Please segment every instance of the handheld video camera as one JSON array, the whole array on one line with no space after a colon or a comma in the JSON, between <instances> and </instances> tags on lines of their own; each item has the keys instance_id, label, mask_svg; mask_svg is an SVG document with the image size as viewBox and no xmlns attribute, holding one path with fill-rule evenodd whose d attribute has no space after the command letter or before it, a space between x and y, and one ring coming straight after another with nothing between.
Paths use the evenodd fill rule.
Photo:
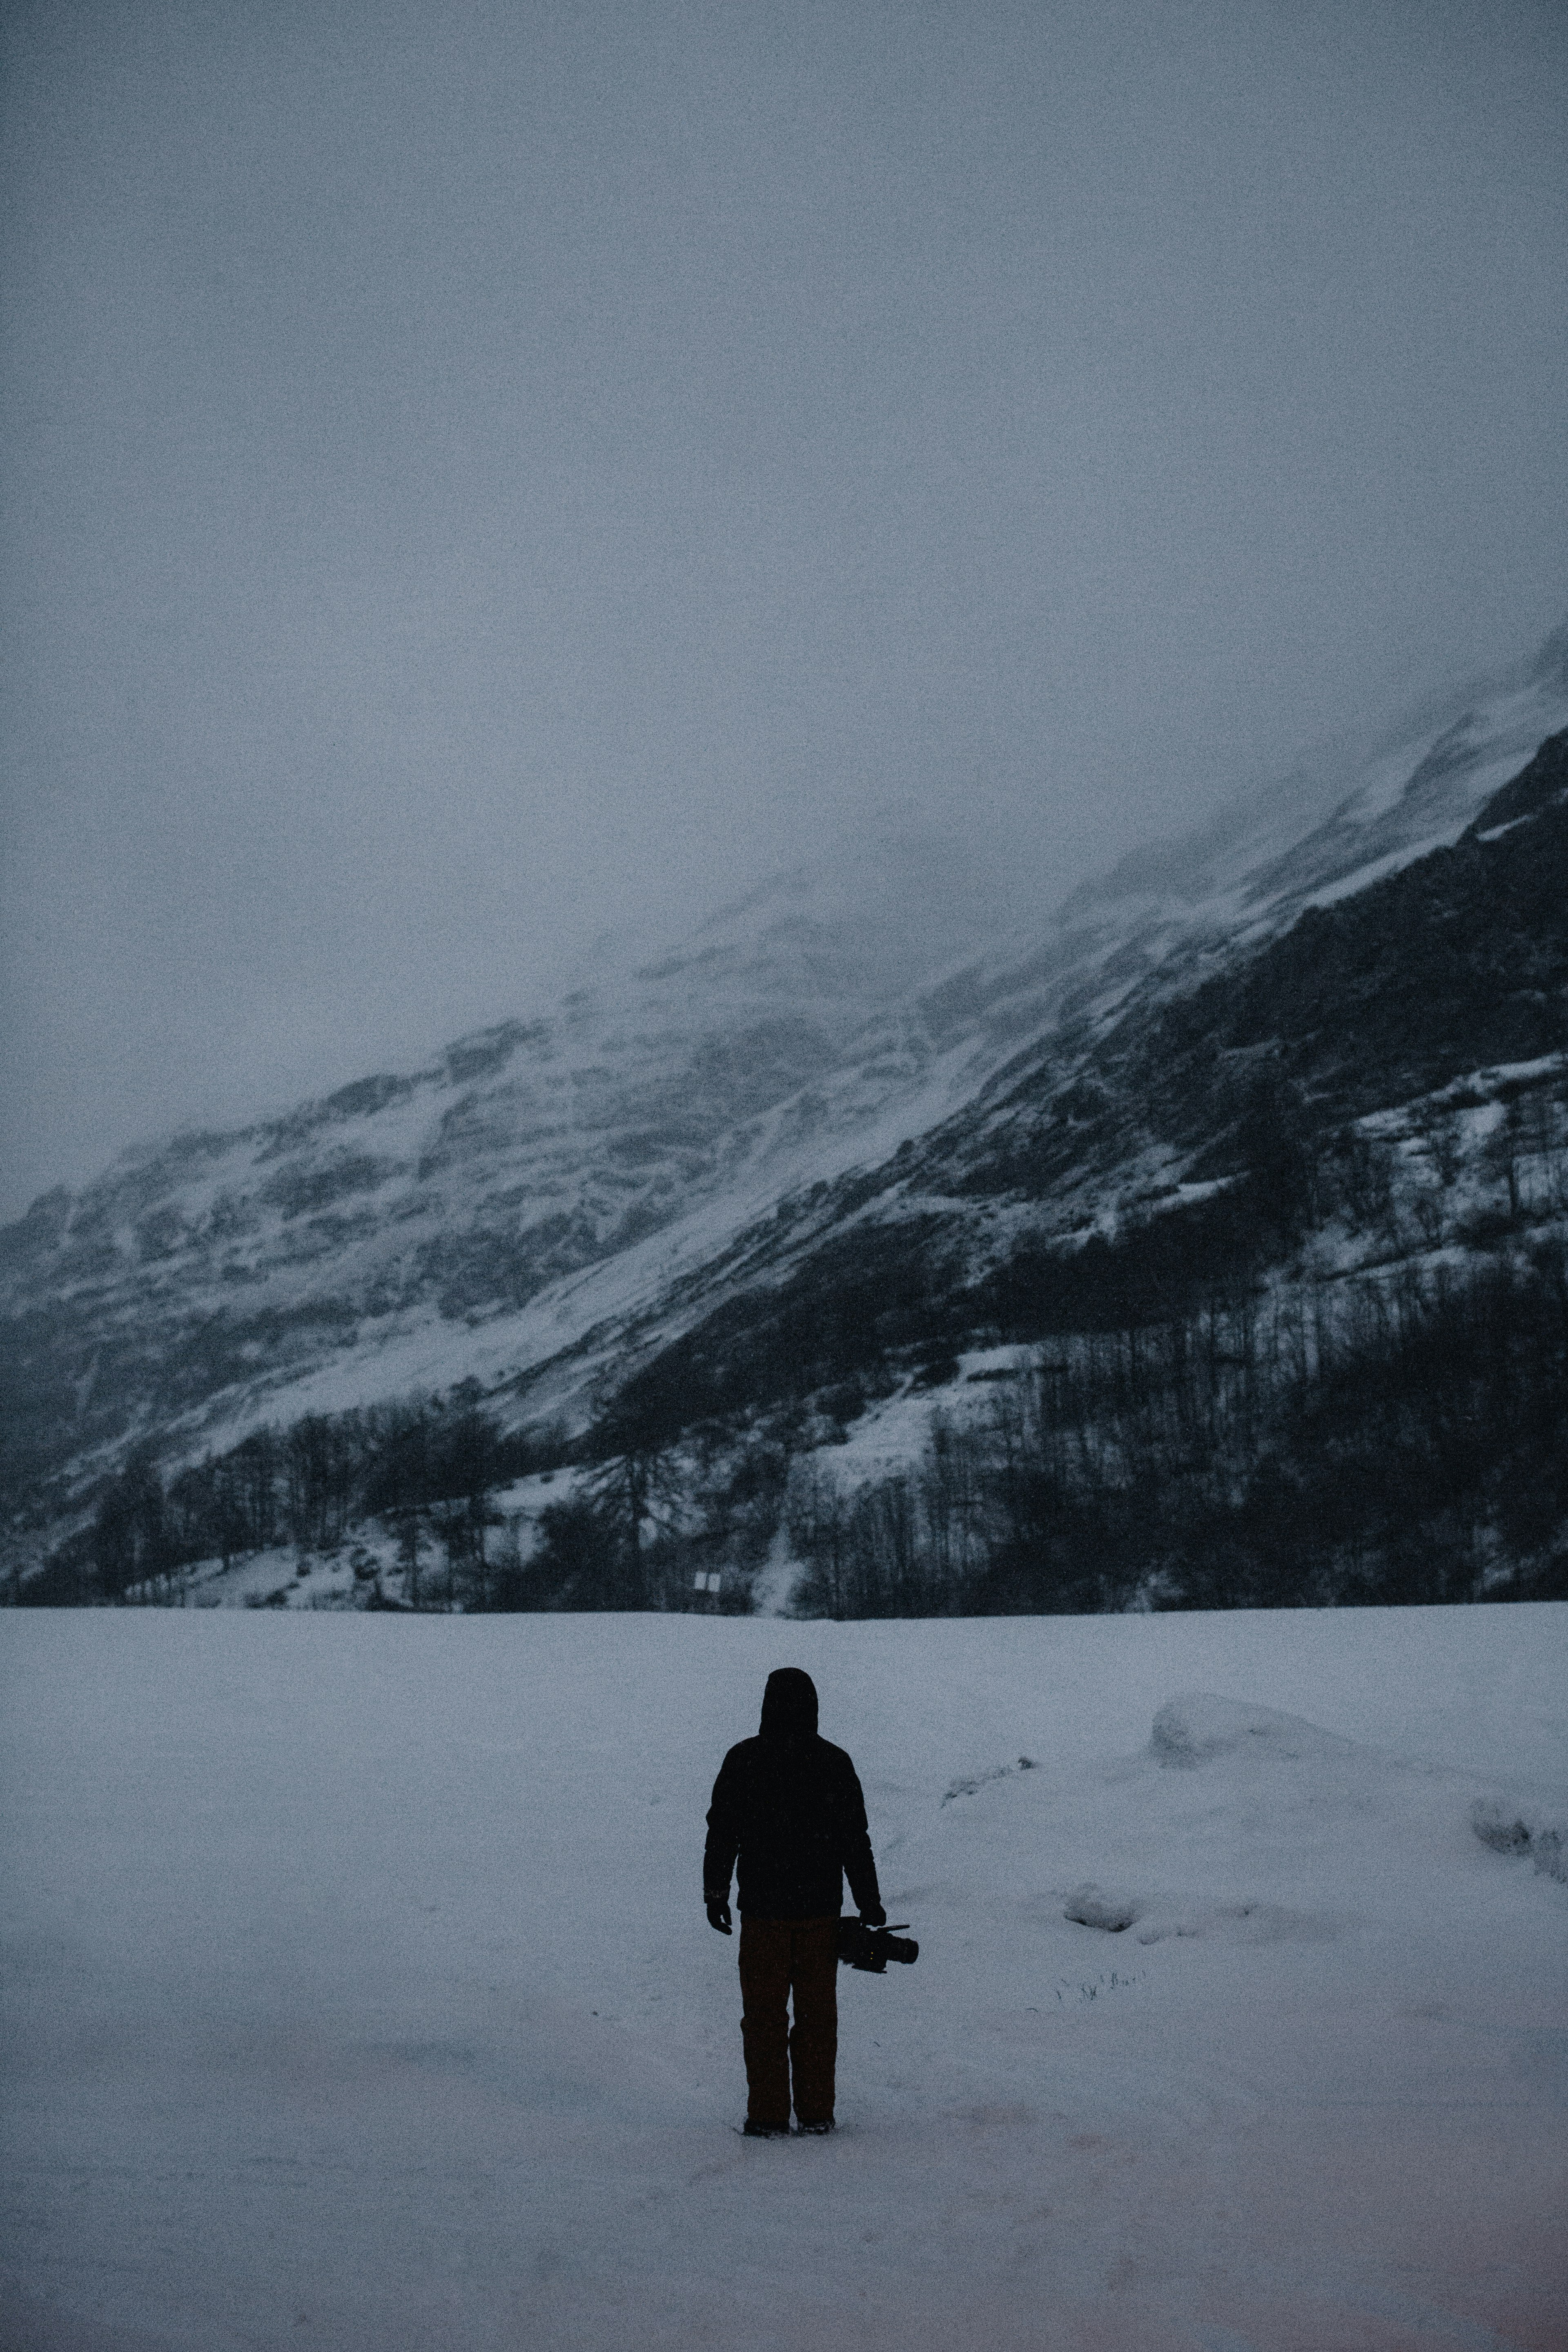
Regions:
<instances>
[{"instance_id":1,"label":"handheld video camera","mask_svg":"<svg viewBox=\"0 0 1568 2352\"><path fill-rule=\"evenodd\" d=\"M837 1959L856 1969L870 1973L885 1973L889 1961L911 1966L919 1957L919 1943L890 1927L868 1928L858 1917L843 1916L837 1924Z\"/></svg>"}]
</instances>

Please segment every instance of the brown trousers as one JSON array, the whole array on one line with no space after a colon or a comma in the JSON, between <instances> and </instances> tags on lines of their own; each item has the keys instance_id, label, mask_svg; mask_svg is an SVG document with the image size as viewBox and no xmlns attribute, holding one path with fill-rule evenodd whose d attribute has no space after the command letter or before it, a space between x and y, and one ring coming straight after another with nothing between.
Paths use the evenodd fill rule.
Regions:
<instances>
[{"instance_id":1,"label":"brown trousers","mask_svg":"<svg viewBox=\"0 0 1568 2352\"><path fill-rule=\"evenodd\" d=\"M767 2126L788 2126L792 2074L795 2116L802 2125L833 2120L837 2039L837 1919L832 1917L789 1919L758 1918L742 1915L739 1962L743 2010L742 2029L748 2087L748 2120ZM788 2000L794 1992L794 2029L786 2033Z\"/></svg>"}]
</instances>

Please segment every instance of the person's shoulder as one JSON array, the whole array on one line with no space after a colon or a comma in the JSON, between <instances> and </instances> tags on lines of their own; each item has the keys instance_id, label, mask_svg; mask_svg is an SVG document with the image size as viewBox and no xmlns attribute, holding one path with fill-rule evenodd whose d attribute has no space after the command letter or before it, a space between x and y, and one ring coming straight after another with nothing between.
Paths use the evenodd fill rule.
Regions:
<instances>
[{"instance_id":1,"label":"person's shoulder","mask_svg":"<svg viewBox=\"0 0 1568 2352\"><path fill-rule=\"evenodd\" d=\"M726 1752L721 1768L721 1771L742 1769L750 1762L761 1745L760 1738L753 1736L734 1745Z\"/></svg>"},{"instance_id":2,"label":"person's shoulder","mask_svg":"<svg viewBox=\"0 0 1568 2352\"><path fill-rule=\"evenodd\" d=\"M853 1760L847 1751L828 1741L819 1738L819 1746L828 1768L836 1773L846 1773L854 1778L858 1778Z\"/></svg>"}]
</instances>

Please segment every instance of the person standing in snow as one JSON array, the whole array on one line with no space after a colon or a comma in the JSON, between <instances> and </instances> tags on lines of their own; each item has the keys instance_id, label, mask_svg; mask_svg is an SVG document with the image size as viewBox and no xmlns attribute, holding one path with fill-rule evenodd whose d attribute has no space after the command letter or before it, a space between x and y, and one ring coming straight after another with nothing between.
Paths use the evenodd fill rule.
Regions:
<instances>
[{"instance_id":1,"label":"person standing in snow","mask_svg":"<svg viewBox=\"0 0 1568 2352\"><path fill-rule=\"evenodd\" d=\"M725 1936L732 1932L729 1898L731 1871L739 1862L738 1902L742 1916L739 1963L748 2102L744 2133L756 2137L788 2135L792 2091L799 2131L821 2135L834 2129L838 1925L845 1874L865 1926L885 1926L860 1784L849 1756L817 1735L818 1700L811 1677L797 1668L782 1668L767 1677L758 1736L733 1746L724 1759L712 1792L703 1866L704 1900L710 1926ZM792 1993L795 2028L787 2031Z\"/></svg>"}]
</instances>

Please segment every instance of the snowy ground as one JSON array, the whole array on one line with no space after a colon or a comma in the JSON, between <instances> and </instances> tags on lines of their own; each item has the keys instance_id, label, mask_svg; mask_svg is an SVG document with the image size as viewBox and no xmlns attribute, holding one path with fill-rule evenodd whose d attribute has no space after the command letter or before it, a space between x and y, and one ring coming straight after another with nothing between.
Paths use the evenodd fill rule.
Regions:
<instances>
[{"instance_id":1,"label":"snowy ground","mask_svg":"<svg viewBox=\"0 0 1568 2352\"><path fill-rule=\"evenodd\" d=\"M1568 2342L1566 1887L1542 1868L1568 1813L1568 1608L1521 1607L837 1626L704 1618L418 1618L243 1612L8 1612L2 1618L5 2038L1 2344L16 2352L434 2352L808 2346L1091 2352L1561 2351ZM698 1900L701 1813L722 1748L752 1728L764 1672L787 1662L817 1677L825 1727L860 1764L890 1909L923 1943L913 1970L841 1978L840 2134L826 2142L744 2143L734 1948L707 1929ZM1471 1827L1477 1800L1534 1826L1534 1854L1489 1846Z\"/></svg>"}]
</instances>

